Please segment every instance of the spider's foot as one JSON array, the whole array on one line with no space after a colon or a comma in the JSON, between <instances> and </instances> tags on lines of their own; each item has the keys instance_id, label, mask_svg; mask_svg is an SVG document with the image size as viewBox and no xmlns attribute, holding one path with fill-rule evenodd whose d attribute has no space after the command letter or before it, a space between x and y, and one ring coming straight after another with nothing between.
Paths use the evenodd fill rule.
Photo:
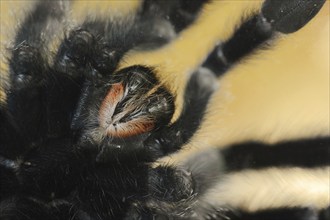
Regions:
<instances>
[{"instance_id":1,"label":"spider's foot","mask_svg":"<svg viewBox=\"0 0 330 220\"><path fill-rule=\"evenodd\" d=\"M164 166L160 166L150 171L149 176L149 193L151 196L153 201L163 203L174 203L192 199L195 196L194 183L191 172L184 169L181 169L177 167L173 169L174 168Z\"/></svg>"},{"instance_id":2,"label":"spider's foot","mask_svg":"<svg viewBox=\"0 0 330 220\"><path fill-rule=\"evenodd\" d=\"M274 30L284 33L291 33L297 31L308 23L319 11L322 7L326 0L281 0L283 1L275 0L266 0L264 4L262 9L262 13L265 19L270 23Z\"/></svg>"},{"instance_id":3,"label":"spider's foot","mask_svg":"<svg viewBox=\"0 0 330 220\"><path fill-rule=\"evenodd\" d=\"M87 30L81 29L76 30L72 31L69 35L64 41L61 46L56 59L56 70L60 72L64 72L74 77L85 76L89 80L95 83L99 82L104 75L111 75L113 72L119 61L120 55L120 49L112 48L103 41L94 36L94 34Z\"/></svg>"},{"instance_id":4,"label":"spider's foot","mask_svg":"<svg viewBox=\"0 0 330 220\"><path fill-rule=\"evenodd\" d=\"M95 42L94 36L86 30L79 29L71 32L61 45L57 55L55 63L55 67L57 71L66 73L73 77L78 77L82 74L86 72L90 72L89 68L90 68L88 60L90 59Z\"/></svg>"},{"instance_id":5,"label":"spider's foot","mask_svg":"<svg viewBox=\"0 0 330 220\"><path fill-rule=\"evenodd\" d=\"M45 62L43 62L43 58L39 49L30 45L25 42L23 42L13 49L13 53L10 62L11 72L10 77L11 81L11 85L13 89L20 89L29 88L36 85L41 81L45 71L46 67Z\"/></svg>"}]
</instances>

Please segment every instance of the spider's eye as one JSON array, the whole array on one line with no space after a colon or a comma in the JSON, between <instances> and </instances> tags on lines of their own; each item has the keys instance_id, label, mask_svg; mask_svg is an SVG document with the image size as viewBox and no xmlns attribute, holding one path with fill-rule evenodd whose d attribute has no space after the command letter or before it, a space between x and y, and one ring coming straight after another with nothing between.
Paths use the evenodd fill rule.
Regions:
<instances>
[{"instance_id":1,"label":"spider's eye","mask_svg":"<svg viewBox=\"0 0 330 220\"><path fill-rule=\"evenodd\" d=\"M99 121L101 128L106 130L107 135L113 137L128 137L148 132L160 126L167 124L171 118L174 110L173 98L157 81L150 69L139 66L134 66L122 70L117 73L115 80L116 82L111 85L101 105L99 112Z\"/></svg>"}]
</instances>

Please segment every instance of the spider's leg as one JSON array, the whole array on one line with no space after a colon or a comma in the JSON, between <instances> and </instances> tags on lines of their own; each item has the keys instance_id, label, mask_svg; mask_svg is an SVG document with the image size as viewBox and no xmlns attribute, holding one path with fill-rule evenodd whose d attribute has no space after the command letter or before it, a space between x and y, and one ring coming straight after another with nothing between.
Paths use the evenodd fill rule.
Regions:
<instances>
[{"instance_id":1,"label":"spider's leg","mask_svg":"<svg viewBox=\"0 0 330 220\"><path fill-rule=\"evenodd\" d=\"M24 137L28 144L35 142L41 139L47 130L46 123L46 97L47 81L49 81L48 63L50 58L49 44L56 29L61 23L63 17L66 4L60 1L42 1L37 3L34 9L30 12L22 23L17 32L14 42L14 46L11 52L11 56L9 60L9 73L10 87L7 96L6 115L7 119Z\"/></svg>"},{"instance_id":2,"label":"spider's leg","mask_svg":"<svg viewBox=\"0 0 330 220\"><path fill-rule=\"evenodd\" d=\"M97 43L95 35L100 34L104 31L105 27L105 22L95 22L92 24L94 32L86 28L84 24L80 27L70 31L68 35L62 42L59 47L55 60L54 64L54 68L56 72L68 75L74 79L81 79L85 76L89 76L97 73L95 69L93 69L90 61L95 54L96 54L95 50ZM100 32L96 32L97 29Z\"/></svg>"},{"instance_id":3,"label":"spider's leg","mask_svg":"<svg viewBox=\"0 0 330 220\"><path fill-rule=\"evenodd\" d=\"M234 215L230 216L230 219L235 220L247 220L252 219L257 220L270 219L268 220L276 219L280 219L301 220L312 220L314 219L325 220L329 218L329 211L325 210L318 210L313 208L303 207L294 207L292 208L282 208L259 211L255 213L242 212L238 212Z\"/></svg>"},{"instance_id":4,"label":"spider's leg","mask_svg":"<svg viewBox=\"0 0 330 220\"><path fill-rule=\"evenodd\" d=\"M149 168L146 194L137 200L133 202L126 216L129 219L152 219L152 217L160 216L167 217L164 219L198 219L205 213L214 213L217 211L211 210L209 206L202 210L202 205L198 206L200 197L213 185L215 184L222 173L222 161L218 159L216 152L210 151L189 159L188 163L176 166L166 165L161 165L154 168Z\"/></svg>"},{"instance_id":5,"label":"spider's leg","mask_svg":"<svg viewBox=\"0 0 330 220\"><path fill-rule=\"evenodd\" d=\"M164 215L176 219L183 216L191 216L193 212L191 208L197 196L198 192L195 191L195 187L192 174L185 169L179 167L163 166L159 166L155 168L149 168L147 181L144 186L145 190L139 192L141 196L136 198L130 204L130 209L126 211L125 219L152 219L156 216L160 216Z\"/></svg>"},{"instance_id":6,"label":"spider's leg","mask_svg":"<svg viewBox=\"0 0 330 220\"><path fill-rule=\"evenodd\" d=\"M265 19L269 22L274 30L284 33L291 33L297 31L306 25L319 11L322 7L326 1L324 0L313 0L309 1L303 0L285 0L281 1L273 0L266 0L263 5L262 10L262 14Z\"/></svg>"},{"instance_id":7,"label":"spider's leg","mask_svg":"<svg viewBox=\"0 0 330 220\"><path fill-rule=\"evenodd\" d=\"M202 175L196 176L195 170L187 168L188 166L177 167L164 165L153 168L149 167L147 186L147 194L132 204L131 209L127 214L127 219L133 218L140 219L138 218L149 219L153 216L171 213L167 215L173 217L187 216L191 216L194 212L191 208L197 197L206 187L195 181L202 178ZM192 75L187 87L185 96L186 108L175 124L151 135L144 146L147 147L146 154L152 155L153 159L157 158L168 153L167 149L162 148L158 141L162 141L163 146L170 146L174 149L178 149L185 143L186 143L198 128L209 99L212 93L216 88L216 82L214 74L207 69L201 68ZM201 165L197 170L204 169L213 170L216 175L219 173L208 166ZM211 184L211 180L205 185ZM196 163L202 164L201 161L197 162ZM168 141L165 144L164 139Z\"/></svg>"},{"instance_id":8,"label":"spider's leg","mask_svg":"<svg viewBox=\"0 0 330 220\"><path fill-rule=\"evenodd\" d=\"M178 150L185 144L186 144L198 129L205 113L207 105L211 96L217 87L217 81L213 73L209 70L205 68L199 68L191 77L186 87L184 101L184 108L177 121L170 125L154 133L146 140L144 144L157 159L162 156Z\"/></svg>"},{"instance_id":9,"label":"spider's leg","mask_svg":"<svg viewBox=\"0 0 330 220\"><path fill-rule=\"evenodd\" d=\"M270 201L264 189L270 193L274 190L269 182L274 182L274 187L278 187L280 192L291 193L289 188L293 189L292 196L296 198L295 189L299 187L301 181L321 183L319 192L328 192L327 179L328 174L330 138L320 138L281 142L274 145L250 142L233 145L221 150L217 149L212 149L188 159L183 165L174 167L170 166L160 166L150 172L149 192L151 196L141 204L136 203L130 215L141 217L142 216L158 216L175 217L179 219L233 219L268 219L272 217L279 219L286 217L286 219L313 219L317 216L324 219L329 215L329 211L325 205L327 198L326 193L322 196L316 192L314 197L312 193L307 192L311 201L318 201L318 207L307 207L305 199L289 201L284 196L284 201L279 201L282 197ZM248 211L235 206L231 201L245 201L244 190L246 188L251 191L247 197L253 202L257 202L250 198L254 196L259 199L265 198L263 211ZM231 196L240 196L236 200L232 200ZM300 177L298 182L294 176ZM274 204L280 203L279 208ZM307 183L306 190L310 187ZM293 175L292 179L287 175ZM236 194L242 190L242 194ZM296 208L292 208L293 202Z\"/></svg>"},{"instance_id":10,"label":"spider's leg","mask_svg":"<svg viewBox=\"0 0 330 220\"><path fill-rule=\"evenodd\" d=\"M263 210L251 212L232 210L229 208L214 209L210 208L205 215L202 215L195 218L191 218L189 219L219 220L223 220L227 219L236 220L261 220L265 219L274 220L279 219L302 220L311 220L315 219L324 220L329 218L329 209L318 210L313 208L301 207L294 207L290 208L279 208Z\"/></svg>"},{"instance_id":11,"label":"spider's leg","mask_svg":"<svg viewBox=\"0 0 330 220\"><path fill-rule=\"evenodd\" d=\"M246 56L254 52L258 49L267 48L268 44L275 40L279 33L289 34L299 30L303 27L317 14L324 4L325 0L302 1L298 0L294 1L286 0L281 1L273 0L266 0L263 5L260 13L253 15L239 26L231 38L219 44L203 64L206 67L211 69L218 77Z\"/></svg>"},{"instance_id":12,"label":"spider's leg","mask_svg":"<svg viewBox=\"0 0 330 220\"><path fill-rule=\"evenodd\" d=\"M324 137L325 138L319 137L319 138L281 142L273 145L255 142L249 142L232 145L227 147L219 152L225 163L226 170L229 172L239 171L245 169L257 169L274 166L295 166L311 168L315 167L326 166L330 164L329 158L330 156L330 138Z\"/></svg>"},{"instance_id":13,"label":"spider's leg","mask_svg":"<svg viewBox=\"0 0 330 220\"><path fill-rule=\"evenodd\" d=\"M240 25L231 38L225 41L220 43L212 52L205 61L203 65L204 66L210 69L218 76L222 75L224 73L231 67L239 61L245 56L253 52L262 45L266 42L274 37L274 33L270 26L268 22L266 22L260 14L257 14L252 16L246 21Z\"/></svg>"},{"instance_id":14,"label":"spider's leg","mask_svg":"<svg viewBox=\"0 0 330 220\"><path fill-rule=\"evenodd\" d=\"M280 215L287 216L294 216L301 211L302 216L296 219L305 219L301 217L310 213L312 207L313 216L329 215L326 209L327 205L328 177L330 150L330 141L329 137L319 137L310 139L285 141L274 144L269 144L254 142L245 142L228 146L223 149L211 149L213 157L209 157L204 163L214 163L218 160L219 172L216 181L204 194L200 196L193 208L200 219L207 217L206 219L216 219L220 216L231 216L230 219L269 219L265 216L274 216L275 219L280 219ZM200 173L197 169L194 176L204 175L208 178L210 170L203 169ZM246 207L242 206L247 199L253 205L253 210L246 210ZM308 192L310 186L317 185L319 192ZM189 168L197 159L188 159L187 164ZM304 187L300 189L299 187L301 182L305 182ZM284 194L285 191L285 196L274 196L274 194ZM291 201L287 199L288 197L297 198ZM306 201L306 197L308 202L315 205L311 206ZM195 178L197 185L200 180ZM212 171L210 176L214 175Z\"/></svg>"},{"instance_id":15,"label":"spider's leg","mask_svg":"<svg viewBox=\"0 0 330 220\"><path fill-rule=\"evenodd\" d=\"M86 81L85 76L92 71L88 62L89 53L93 49L94 43L94 36L88 32L81 29L70 31L70 35L62 41L56 54L54 60L53 65L50 70L51 74L47 83L47 106L47 119L48 137L58 137L71 135L71 123L74 116L74 112L78 103L79 99L82 95L83 91L83 85Z\"/></svg>"}]
</instances>

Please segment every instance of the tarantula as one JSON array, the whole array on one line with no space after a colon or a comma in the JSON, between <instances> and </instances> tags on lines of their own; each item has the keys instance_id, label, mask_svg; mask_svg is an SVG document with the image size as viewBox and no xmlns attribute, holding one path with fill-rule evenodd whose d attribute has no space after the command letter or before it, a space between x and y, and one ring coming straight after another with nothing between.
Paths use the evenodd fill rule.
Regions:
<instances>
[{"instance_id":1,"label":"tarantula","mask_svg":"<svg viewBox=\"0 0 330 220\"><path fill-rule=\"evenodd\" d=\"M230 39L217 46L213 44L206 53L207 59L200 58L186 85L183 99L184 107L176 120L172 122L178 97L162 82L158 72L162 68L127 62L123 57L131 50L140 52L161 50L163 46L175 42L179 38L160 34L159 25L170 33L189 32L200 9L206 4L217 4L196 1L191 8L186 8L188 3L184 1L180 2L145 1L140 11L131 18L119 18L104 20L87 18L81 25L72 29L60 44L55 55L49 53L48 42L55 29L63 28L67 7L65 1L39 1L18 29L9 58L9 87L6 91L6 104L0 107L0 166L1 185L0 217L6 219L139 219L168 218L182 219L221 218L232 215L227 207L194 206L199 197L213 182L199 179L202 175L215 176L221 175L217 168L200 170L196 174L187 167L161 166L153 167L151 163L164 156L181 149L190 139L198 129L211 95L217 88L217 78L243 57L268 41L275 38L278 32L287 33L293 32L304 26L320 9L324 1L304 2L297 8L294 1L280 2L266 0L260 13L254 13L235 31ZM177 22L175 15L187 14L183 22ZM120 65L123 59L128 67Z\"/></svg>"}]
</instances>

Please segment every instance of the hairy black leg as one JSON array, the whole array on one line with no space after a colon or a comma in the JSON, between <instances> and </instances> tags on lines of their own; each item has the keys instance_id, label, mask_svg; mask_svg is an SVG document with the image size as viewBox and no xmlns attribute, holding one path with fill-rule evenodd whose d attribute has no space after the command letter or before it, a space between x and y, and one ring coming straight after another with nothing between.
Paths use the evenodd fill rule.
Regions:
<instances>
[{"instance_id":1,"label":"hairy black leg","mask_svg":"<svg viewBox=\"0 0 330 220\"><path fill-rule=\"evenodd\" d=\"M205 68L199 68L191 77L185 90L184 103L184 108L177 121L172 124L153 133L144 143L145 147L157 158L179 150L185 144L186 144L198 129L205 113L207 105L211 96L217 87L217 82L212 72Z\"/></svg>"},{"instance_id":2,"label":"hairy black leg","mask_svg":"<svg viewBox=\"0 0 330 220\"><path fill-rule=\"evenodd\" d=\"M148 174L148 193L151 199L160 204L164 203L164 206L168 202L181 202L191 199L194 195L194 183L190 172L182 168L178 167L163 166L159 166L155 168L150 170Z\"/></svg>"},{"instance_id":3,"label":"hairy black leg","mask_svg":"<svg viewBox=\"0 0 330 220\"><path fill-rule=\"evenodd\" d=\"M15 91L21 89L36 86L45 78L45 71L47 67L46 57L44 55L46 44L49 41L43 35L46 30L53 28L60 22L64 14L65 8L61 1L56 2L50 1L42 1L37 3L33 11L29 12L27 16L20 26L17 32L11 57L9 61L10 71L10 78L11 86Z\"/></svg>"},{"instance_id":4,"label":"hairy black leg","mask_svg":"<svg viewBox=\"0 0 330 220\"><path fill-rule=\"evenodd\" d=\"M63 18L66 12L66 1L40 1L36 6L34 10L28 16L23 23L17 34L14 48L10 62L10 71L11 87L8 93L8 118L20 133L27 139L24 147L28 147L31 143L37 142L43 139L70 135L70 122L73 115L73 110L80 94L82 79L72 77L73 74L79 70L74 69L69 65L59 68L58 56L54 56L54 67L50 67L48 63L52 54L47 48L52 38L55 30L63 28Z\"/></svg>"},{"instance_id":5,"label":"hairy black leg","mask_svg":"<svg viewBox=\"0 0 330 220\"><path fill-rule=\"evenodd\" d=\"M91 73L92 69L90 62L91 57L94 55L94 48L96 44L96 40L92 32L89 31L82 28L78 28L80 29L73 30L68 34L70 35L66 37L60 46L55 60L54 69L58 72L66 74L74 78L82 78L83 76L87 76Z\"/></svg>"},{"instance_id":6,"label":"hairy black leg","mask_svg":"<svg viewBox=\"0 0 330 220\"><path fill-rule=\"evenodd\" d=\"M184 171L183 174L172 169L168 170L164 167L159 167L149 174L149 178L151 178L151 188L149 188L150 196L146 197L147 199L142 202L138 203L133 202L131 207L127 214L125 219L176 219L187 220L185 219L198 220L202 219L209 220L225 220L229 219L236 220L281 219L308 220L312 220L316 219L321 220L329 219L329 208L319 209L312 207L303 206L268 209L253 211L249 212L233 207L222 206L220 207L209 205L206 200L202 202L198 202L198 190L196 190L195 174L191 176ZM189 193L189 189L193 189L193 193ZM176 190L180 190L180 193L177 194ZM173 175L177 172L177 176ZM173 198L172 194L176 194ZM183 190L180 186L185 188Z\"/></svg>"},{"instance_id":7,"label":"hairy black leg","mask_svg":"<svg viewBox=\"0 0 330 220\"><path fill-rule=\"evenodd\" d=\"M102 76L112 75L119 61L127 51L137 45L141 38L141 32L136 30L134 18L130 19L118 18L118 20L111 20L101 19L87 20L78 28L71 31L60 46L55 63L55 69L60 72L64 72L75 78L83 77L92 82L96 86L103 83Z\"/></svg>"},{"instance_id":8,"label":"hairy black leg","mask_svg":"<svg viewBox=\"0 0 330 220\"><path fill-rule=\"evenodd\" d=\"M273 37L274 33L271 29L270 25L259 15L255 15L248 20L243 23L235 32L233 36L228 40L219 44L211 53L206 60L203 65L204 66L210 68L218 77L222 74L238 61L259 47L265 42Z\"/></svg>"},{"instance_id":9,"label":"hairy black leg","mask_svg":"<svg viewBox=\"0 0 330 220\"><path fill-rule=\"evenodd\" d=\"M24 45L20 45L19 48L15 49L11 61L12 70L11 71L11 88L7 95L7 107L9 114L6 116L8 120L12 120L12 124L30 141L38 139L38 137L43 136L40 133L46 129L42 125L44 118L44 114L43 106L44 100L43 91L43 87L34 83L41 82L33 75L45 74L44 63L38 51L34 48L32 48L24 43ZM39 62L41 62L41 66L39 69Z\"/></svg>"},{"instance_id":10,"label":"hairy black leg","mask_svg":"<svg viewBox=\"0 0 330 220\"><path fill-rule=\"evenodd\" d=\"M199 203L199 198L205 191L209 190L212 185L216 183L223 172L222 162L215 149L197 155L187 159L186 162L178 166L170 166L164 165L153 168L152 167L148 173L148 187L147 196L144 196L142 200L141 199L132 203L132 205L126 216L127 219L205 219L203 217L210 213L218 213L220 209L216 211L208 205ZM221 208L222 212L227 209Z\"/></svg>"},{"instance_id":11,"label":"hairy black leg","mask_svg":"<svg viewBox=\"0 0 330 220\"><path fill-rule=\"evenodd\" d=\"M319 209L304 207L286 207L274 209L270 209L260 210L253 212L249 212L241 210L237 210L230 208L224 208L208 207L203 211L204 213L200 215L178 218L174 218L180 220L189 220L187 219L196 220L248 220L280 220L278 219L285 220L325 220L329 216L327 213L327 209L317 210ZM171 219L169 214L164 214L161 219Z\"/></svg>"},{"instance_id":12,"label":"hairy black leg","mask_svg":"<svg viewBox=\"0 0 330 220\"><path fill-rule=\"evenodd\" d=\"M219 166L218 169L212 168L219 172L216 174L211 170L204 169L200 172L193 173L196 184L201 183L208 180L212 181L212 176L217 176L216 182L221 182L221 176L225 173L234 173L246 170L260 169L273 167L282 168L295 168L299 167L306 168L312 168L325 167L329 165L330 149L330 141L329 137L320 137L301 140L302 139L281 142L274 144L267 144L255 142L248 142L232 145L222 150L216 149L211 150L211 155L204 162L213 166ZM273 209L248 213L233 207L230 208L225 206L215 207L208 203L207 199L196 204L193 209L198 217L189 219L225 219L227 218L240 220L255 219L323 219L329 216L329 210L317 210L301 207L293 208ZM194 166L197 159L191 158L186 162L188 167ZM198 178L199 175L204 175L205 179ZM205 188L211 188L209 185ZM195 156L199 157L200 155Z\"/></svg>"},{"instance_id":13,"label":"hairy black leg","mask_svg":"<svg viewBox=\"0 0 330 220\"><path fill-rule=\"evenodd\" d=\"M265 220L263 219L272 220L279 220L277 219L286 220L321 220L326 219L326 218L325 214L324 216L325 210L318 210L313 208L301 207L296 207L292 208L287 208L269 209L261 211L254 212L234 211L229 211L226 213L221 213L221 215L233 220ZM213 218L211 214L210 216L206 218L208 220L219 219L215 214Z\"/></svg>"},{"instance_id":14,"label":"hairy black leg","mask_svg":"<svg viewBox=\"0 0 330 220\"><path fill-rule=\"evenodd\" d=\"M218 77L246 56L256 51L256 49L267 49L272 39L275 39L279 32L288 34L297 31L304 26L317 14L324 4L325 0L315 0L311 1L301 0L292 1L288 0L277 1L279 0L266 0L264 3L260 14L253 15L250 19L241 24L229 40L220 43L212 52L204 63L203 66L211 69Z\"/></svg>"},{"instance_id":15,"label":"hairy black leg","mask_svg":"<svg viewBox=\"0 0 330 220\"><path fill-rule=\"evenodd\" d=\"M49 52L44 49L48 41L41 38L45 31L51 32L48 26L57 28L57 23L60 22L64 13L63 2L44 1L39 3L36 8L26 20L17 36L17 42L23 41L15 49L11 60L11 64L13 72L12 76L18 76L12 79L12 88L8 96L8 105L10 109L10 114L17 122L16 124L27 126L23 129L28 130L27 134L23 131L24 135L32 139L38 139L34 136L41 137L57 137L63 135L68 135L70 127L70 123L75 105L75 101L79 96L81 88L81 79L72 77L70 73L78 71L68 68L63 68L61 72L57 66L57 59L55 56L55 68L48 67L47 62L47 57L40 54ZM20 89L16 82L19 79L26 88ZM17 117L19 113L21 117ZM28 125L29 129L25 129ZM52 35L48 32L47 35ZM48 25L54 23L53 25Z\"/></svg>"},{"instance_id":16,"label":"hairy black leg","mask_svg":"<svg viewBox=\"0 0 330 220\"><path fill-rule=\"evenodd\" d=\"M266 0L262 8L262 14L265 19L269 22L274 30L284 33L291 33L297 31L307 24L319 11L322 7L326 0L284 0L280 1L276 0Z\"/></svg>"},{"instance_id":17,"label":"hairy black leg","mask_svg":"<svg viewBox=\"0 0 330 220\"><path fill-rule=\"evenodd\" d=\"M47 52L46 47L48 34L44 39L45 32L49 29L55 28L60 22L64 12L63 5L58 1L42 1L37 3L35 9L29 13L21 25L17 32L11 57L9 61L10 73L10 82L11 86L7 94L6 118L25 138L26 144L21 146L22 148L27 147L30 143L35 142L42 138L47 130L45 126L45 86L47 75L48 66L47 61Z\"/></svg>"},{"instance_id":18,"label":"hairy black leg","mask_svg":"<svg viewBox=\"0 0 330 220\"><path fill-rule=\"evenodd\" d=\"M255 169L273 166L296 166L310 168L322 166L326 166L330 164L329 158L330 158L330 137L318 137L320 138L287 141L274 144L267 144L255 142L248 142L229 146L223 150L219 151L224 160L225 166L227 171L235 171L245 169Z\"/></svg>"},{"instance_id":19,"label":"hairy black leg","mask_svg":"<svg viewBox=\"0 0 330 220\"><path fill-rule=\"evenodd\" d=\"M214 72L218 77L224 73L233 65L239 61L247 55L250 54L262 46L266 42L273 38L274 38L275 34L269 22L264 18L262 14L252 14L249 19L243 22L236 30L231 38L226 41L219 43L210 54L203 64L203 66L208 68Z\"/></svg>"},{"instance_id":20,"label":"hairy black leg","mask_svg":"<svg viewBox=\"0 0 330 220\"><path fill-rule=\"evenodd\" d=\"M173 212L161 212L151 209L145 208L138 211L132 212L127 219L140 219L144 220L155 219L167 220L171 219L182 220L242 220L280 220L325 220L329 219L329 208L325 209L319 210L313 208L303 207L286 208L270 209L262 210L254 212L249 212L237 210L234 210L230 208L219 208L209 207L204 210L204 214L190 215L173 216Z\"/></svg>"},{"instance_id":21,"label":"hairy black leg","mask_svg":"<svg viewBox=\"0 0 330 220\"><path fill-rule=\"evenodd\" d=\"M135 22L138 22L133 19L118 18L118 20L111 20L101 19L87 20L78 28L71 31L60 46L55 63L56 70L60 72L65 72L75 78L84 77L88 80L92 81L95 85L105 83L100 79L105 75L112 75L119 61L128 50L139 44L139 42L144 38L140 36L141 32L137 30Z\"/></svg>"},{"instance_id":22,"label":"hairy black leg","mask_svg":"<svg viewBox=\"0 0 330 220\"><path fill-rule=\"evenodd\" d=\"M148 181L145 187L147 190L145 195L137 200L132 202L130 208L126 214L125 219L152 219L160 217L164 215L176 219L181 216L185 215L190 216L193 211L191 208L191 204L194 200L197 194L195 190L195 185L192 174L182 167L158 166L159 167L149 169L148 174Z\"/></svg>"},{"instance_id":23,"label":"hairy black leg","mask_svg":"<svg viewBox=\"0 0 330 220\"><path fill-rule=\"evenodd\" d=\"M71 122L74 116L74 112L83 89L83 85L85 80L84 76L88 75L91 70L90 66L87 61L89 52L94 45L94 37L86 31L80 30L75 30L70 32L70 35L64 39L60 46L54 59L54 65L49 69L50 74L47 80L45 93L47 97L46 103L47 121L47 136L54 138L64 136L68 137L72 134L71 129Z\"/></svg>"}]
</instances>

